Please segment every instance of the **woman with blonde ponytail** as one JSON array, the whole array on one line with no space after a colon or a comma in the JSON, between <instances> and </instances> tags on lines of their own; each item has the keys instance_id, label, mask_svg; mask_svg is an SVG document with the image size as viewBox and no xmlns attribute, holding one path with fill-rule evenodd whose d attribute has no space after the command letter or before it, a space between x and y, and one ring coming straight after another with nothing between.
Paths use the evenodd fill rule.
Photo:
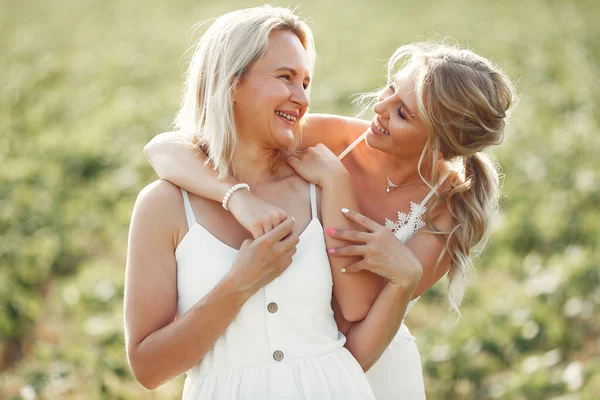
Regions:
<instances>
[{"instance_id":1,"label":"woman with blonde ponytail","mask_svg":"<svg viewBox=\"0 0 600 400\"><path fill-rule=\"evenodd\" d=\"M402 286L411 276L404 278L397 272L408 266L417 266L421 275L419 283L402 287L412 301L393 306L379 299L386 294L383 289L360 325L346 320L343 313L336 312L337 328L349 338L345 344L364 369L377 399L425 399L420 358L415 339L403 323L404 316L421 295L447 274L449 304L458 312L473 259L485 246L499 195L499 170L493 158L484 150L502 143L508 114L515 97L514 87L506 75L488 60L470 51L440 44L415 44L400 47L388 61L388 79L385 86L359 98L359 103L374 111L375 117L370 121L330 115L308 114L302 132L302 153L287 159L288 164L307 180L321 186L335 170L341 191L347 180L337 172L343 166L356 192L360 210L342 210L343 215L355 224L355 230L341 229L337 226L324 226L327 237L338 240L339 246L327 246L330 257L360 257L358 261L342 270L346 275L369 270L380 278L382 288L387 284ZM160 177L201 195L218 197L238 182L231 176L219 180L210 167L199 162L206 158L198 149L181 144L182 133L160 134L145 147L146 155ZM287 214L246 191L240 191L231 198L230 212L253 236L259 237L280 224ZM358 303L371 293L355 292L354 298ZM357 332L366 332L360 343L352 339Z\"/></svg>"}]
</instances>

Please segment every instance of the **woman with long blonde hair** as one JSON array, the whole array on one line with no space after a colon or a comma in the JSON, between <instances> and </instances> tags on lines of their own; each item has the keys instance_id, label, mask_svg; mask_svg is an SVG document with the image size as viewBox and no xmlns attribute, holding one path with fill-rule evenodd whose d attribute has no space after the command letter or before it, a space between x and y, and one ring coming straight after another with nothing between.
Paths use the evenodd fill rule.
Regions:
<instances>
[{"instance_id":1,"label":"woman with long blonde hair","mask_svg":"<svg viewBox=\"0 0 600 400\"><path fill-rule=\"evenodd\" d=\"M437 44L417 44L399 47L388 62L388 82L383 88L362 97L366 100L373 99L374 119L367 121L330 115L308 114L302 130L302 153L289 156L285 161L307 180L324 187L337 180L340 188L344 188L345 176L350 176L357 195L359 210L351 208L351 196L342 214L355 224L352 230L336 225L325 225L327 237L341 240L346 245L327 246L330 259L360 258L342 269L344 275L368 270L378 276L382 288L386 282L398 284L398 270L417 264L423 273L417 286L409 290L412 302L396 307L378 307L383 290L363 322L348 321L343 312L336 314L338 329L349 336L346 345L364 369L377 399L423 399L425 395L420 357L414 338L403 323L404 316L421 295L446 274L449 282L449 304L458 311L473 256L482 250L488 236L499 193L498 169L492 157L484 152L489 146L502 144L508 113L515 99L514 87L506 75L488 60L468 50ZM184 139L181 132L157 135L145 148L145 154L160 177L175 183L195 193L217 200L239 181L233 176L217 177L209 165L201 163L207 159L201 149ZM285 211L258 198L249 191L239 191L231 197L230 212L256 239L277 228L288 215ZM374 294L368 289L353 292L353 301L369 303Z\"/></svg>"}]
</instances>

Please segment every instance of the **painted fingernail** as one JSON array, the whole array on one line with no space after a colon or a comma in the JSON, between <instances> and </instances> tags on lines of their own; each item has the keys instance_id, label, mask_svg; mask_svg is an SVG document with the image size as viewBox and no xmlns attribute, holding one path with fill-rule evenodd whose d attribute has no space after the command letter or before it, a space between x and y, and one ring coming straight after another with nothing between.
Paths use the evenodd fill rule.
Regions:
<instances>
[{"instance_id":1,"label":"painted fingernail","mask_svg":"<svg viewBox=\"0 0 600 400\"><path fill-rule=\"evenodd\" d=\"M344 269L343 267L340 271L343 273L347 272L346 271L345 267Z\"/></svg>"},{"instance_id":2,"label":"painted fingernail","mask_svg":"<svg viewBox=\"0 0 600 400\"><path fill-rule=\"evenodd\" d=\"M327 251L329 254L333 254L335 251L335 249L331 248L332 249L328 249Z\"/></svg>"},{"instance_id":3,"label":"painted fingernail","mask_svg":"<svg viewBox=\"0 0 600 400\"><path fill-rule=\"evenodd\" d=\"M349 211L350 210L346 208L342 208L341 211L343 213L348 213Z\"/></svg>"},{"instance_id":4,"label":"painted fingernail","mask_svg":"<svg viewBox=\"0 0 600 400\"><path fill-rule=\"evenodd\" d=\"M329 228L325 231L329 234L334 234L335 232L335 230L331 228Z\"/></svg>"}]
</instances>

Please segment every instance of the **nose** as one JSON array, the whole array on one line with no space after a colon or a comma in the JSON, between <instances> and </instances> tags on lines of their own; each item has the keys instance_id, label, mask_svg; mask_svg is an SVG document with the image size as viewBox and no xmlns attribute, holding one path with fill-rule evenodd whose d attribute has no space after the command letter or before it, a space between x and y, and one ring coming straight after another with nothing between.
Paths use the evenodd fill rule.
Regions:
<instances>
[{"instance_id":1,"label":"nose","mask_svg":"<svg viewBox=\"0 0 600 400\"><path fill-rule=\"evenodd\" d=\"M308 107L310 102L306 91L303 86L303 84L298 84L300 85L294 85L291 95L290 99L301 107L304 108Z\"/></svg>"},{"instance_id":2,"label":"nose","mask_svg":"<svg viewBox=\"0 0 600 400\"><path fill-rule=\"evenodd\" d=\"M388 100L393 96L384 96L382 93L377 99L377 101L373 107L373 111L380 116L385 119L389 119L390 116L389 111L392 102Z\"/></svg>"}]
</instances>

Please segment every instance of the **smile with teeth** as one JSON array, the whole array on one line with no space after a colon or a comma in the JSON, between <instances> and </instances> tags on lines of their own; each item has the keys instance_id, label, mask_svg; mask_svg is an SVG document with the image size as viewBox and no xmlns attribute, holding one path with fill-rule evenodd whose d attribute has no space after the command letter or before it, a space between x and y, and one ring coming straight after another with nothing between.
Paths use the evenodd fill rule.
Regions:
<instances>
[{"instance_id":1,"label":"smile with teeth","mask_svg":"<svg viewBox=\"0 0 600 400\"><path fill-rule=\"evenodd\" d=\"M290 115L280 111L275 111L275 114L292 122L292 123L296 121L297 117Z\"/></svg>"},{"instance_id":2,"label":"smile with teeth","mask_svg":"<svg viewBox=\"0 0 600 400\"><path fill-rule=\"evenodd\" d=\"M390 132L386 130L382 127L379 124L376 118L374 121L375 128L376 127L379 132L385 135L390 135Z\"/></svg>"}]
</instances>

